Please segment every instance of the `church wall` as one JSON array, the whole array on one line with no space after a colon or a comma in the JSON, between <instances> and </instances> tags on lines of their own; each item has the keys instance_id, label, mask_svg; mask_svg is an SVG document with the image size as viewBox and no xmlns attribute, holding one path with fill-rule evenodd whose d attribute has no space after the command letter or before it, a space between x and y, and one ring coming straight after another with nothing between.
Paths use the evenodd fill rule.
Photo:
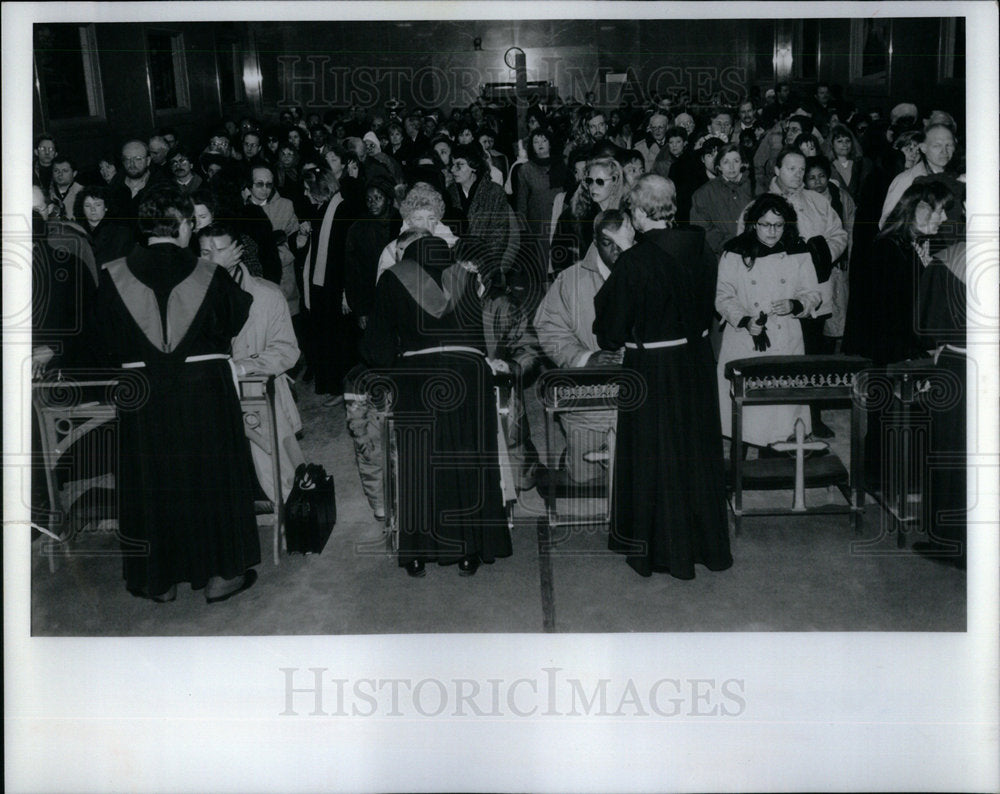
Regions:
<instances>
[{"instance_id":1,"label":"church wall","mask_svg":"<svg viewBox=\"0 0 1000 794\"><path fill-rule=\"evenodd\" d=\"M122 136L147 137L155 126L176 126L183 140L201 141L221 114L237 117L245 112L272 119L281 107L293 104L320 111L357 104L374 108L395 97L410 106L450 108L467 104L479 93L480 83L513 83L514 73L503 63L506 50L514 45L525 50L528 80L549 80L564 98L582 99L588 91L596 92L599 104L611 99L604 92L604 75L629 70L644 93L686 87L695 104L708 104L715 95L733 103L752 85L765 88L776 80L771 48L776 36L795 26L779 20L663 20L477 21L338 23L178 23L96 24L106 118L49 123L36 91L35 131L49 127L64 153L90 161L95 151L116 148ZM850 83L851 20L822 20L819 29L819 79L844 86L849 96L887 108L899 101L917 99L920 105L950 106L961 117L965 107L962 85L937 82L939 19L898 19L893 22L893 68L889 86L865 96ZM146 30L154 28L183 32L191 107L178 111L154 113L147 73ZM222 106L214 51L218 34L233 35L259 64L260 95L252 73L246 84L252 92L242 101ZM791 75L790 80L806 92L813 81Z\"/></svg>"}]
</instances>

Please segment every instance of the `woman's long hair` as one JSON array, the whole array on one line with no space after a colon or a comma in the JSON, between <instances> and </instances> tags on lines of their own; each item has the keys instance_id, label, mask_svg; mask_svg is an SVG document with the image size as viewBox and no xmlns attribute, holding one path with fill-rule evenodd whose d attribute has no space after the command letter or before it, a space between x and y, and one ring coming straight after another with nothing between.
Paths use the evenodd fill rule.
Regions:
<instances>
[{"instance_id":1,"label":"woman's long hair","mask_svg":"<svg viewBox=\"0 0 1000 794\"><path fill-rule=\"evenodd\" d=\"M625 187L624 175L620 164L614 158L600 158L587 161L585 175L590 173L593 167L602 167L609 171L615 184L607 207L616 209L620 207L626 192ZM578 186L570 201L571 212L576 219L583 219L600 210L590 197L589 190L584 179Z\"/></svg>"},{"instance_id":2,"label":"woman's long hair","mask_svg":"<svg viewBox=\"0 0 1000 794\"><path fill-rule=\"evenodd\" d=\"M934 209L943 204L946 210L951 208L954 202L954 197L950 190L941 182L933 181L912 184L904 193L887 218L886 223L882 231L877 235L876 239L893 236L905 237L909 234L913 226L918 205L922 202Z\"/></svg>"}]
</instances>

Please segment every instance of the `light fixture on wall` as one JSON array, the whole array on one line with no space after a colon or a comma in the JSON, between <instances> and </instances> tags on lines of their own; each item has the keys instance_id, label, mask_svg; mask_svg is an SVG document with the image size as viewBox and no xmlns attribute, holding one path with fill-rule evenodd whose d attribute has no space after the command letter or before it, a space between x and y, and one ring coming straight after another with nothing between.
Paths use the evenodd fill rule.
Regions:
<instances>
[{"instance_id":1,"label":"light fixture on wall","mask_svg":"<svg viewBox=\"0 0 1000 794\"><path fill-rule=\"evenodd\" d=\"M473 40L473 46L475 51L482 51L482 41L481 37L476 36Z\"/></svg>"},{"instance_id":2,"label":"light fixture on wall","mask_svg":"<svg viewBox=\"0 0 1000 794\"><path fill-rule=\"evenodd\" d=\"M790 45L776 45L773 58L773 67L776 80L786 79L790 76L792 69L792 53Z\"/></svg>"}]
</instances>

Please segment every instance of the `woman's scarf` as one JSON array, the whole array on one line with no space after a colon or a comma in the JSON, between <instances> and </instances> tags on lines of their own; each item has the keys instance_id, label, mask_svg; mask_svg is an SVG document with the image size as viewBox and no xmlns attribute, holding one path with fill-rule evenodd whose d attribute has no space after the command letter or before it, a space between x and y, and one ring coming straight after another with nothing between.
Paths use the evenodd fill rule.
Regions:
<instances>
[{"instance_id":1,"label":"woman's scarf","mask_svg":"<svg viewBox=\"0 0 1000 794\"><path fill-rule=\"evenodd\" d=\"M747 270L752 270L757 259L774 254L788 251L785 239L781 238L774 246L769 248L760 241L754 228L750 227L739 236L735 238L726 246L724 250L736 253L740 255Z\"/></svg>"},{"instance_id":2,"label":"woman's scarf","mask_svg":"<svg viewBox=\"0 0 1000 794\"><path fill-rule=\"evenodd\" d=\"M305 291L305 302L307 308L311 308L310 302L311 285L324 286L330 237L332 233L332 225L337 208L343 200L342 195L338 192L330 201L324 214L318 237L311 238L310 249L307 253L303 280ZM313 250L315 250L315 258L313 258Z\"/></svg>"}]
</instances>

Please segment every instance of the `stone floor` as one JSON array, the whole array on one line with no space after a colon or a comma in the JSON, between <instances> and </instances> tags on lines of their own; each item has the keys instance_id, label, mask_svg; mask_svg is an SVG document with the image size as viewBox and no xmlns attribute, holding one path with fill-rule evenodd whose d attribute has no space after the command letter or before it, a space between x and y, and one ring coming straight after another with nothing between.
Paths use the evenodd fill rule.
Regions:
<instances>
[{"instance_id":1,"label":"stone floor","mask_svg":"<svg viewBox=\"0 0 1000 794\"><path fill-rule=\"evenodd\" d=\"M324 465L336 478L339 520L322 555L283 555L277 567L271 558L271 528L260 527L263 552L259 581L250 591L222 604L207 606L201 594L182 587L176 602L161 605L133 598L124 590L113 524L80 536L52 574L36 540L32 568L32 632L36 635L315 635L448 632L964 631L967 607L965 574L900 550L881 509L869 503L863 532L855 536L845 515L745 519L741 535L732 537L734 567L716 574L699 567L695 581L681 581L668 576L638 577L618 555L607 552L607 526L595 524L561 530L549 536L539 528L545 505L534 490L522 494L515 511L514 556L482 568L474 578L460 578L453 567L430 566L425 579L409 579L377 539L379 528L362 493L342 404L326 409L307 383L296 386L305 429L301 445L308 459ZM837 432L831 448L847 462L848 413L844 410L826 412L827 421ZM544 415L533 388L526 399L535 444L544 452ZM791 502L791 492L761 492L747 495L747 505ZM829 498L825 491L807 492L811 505Z\"/></svg>"}]
</instances>

